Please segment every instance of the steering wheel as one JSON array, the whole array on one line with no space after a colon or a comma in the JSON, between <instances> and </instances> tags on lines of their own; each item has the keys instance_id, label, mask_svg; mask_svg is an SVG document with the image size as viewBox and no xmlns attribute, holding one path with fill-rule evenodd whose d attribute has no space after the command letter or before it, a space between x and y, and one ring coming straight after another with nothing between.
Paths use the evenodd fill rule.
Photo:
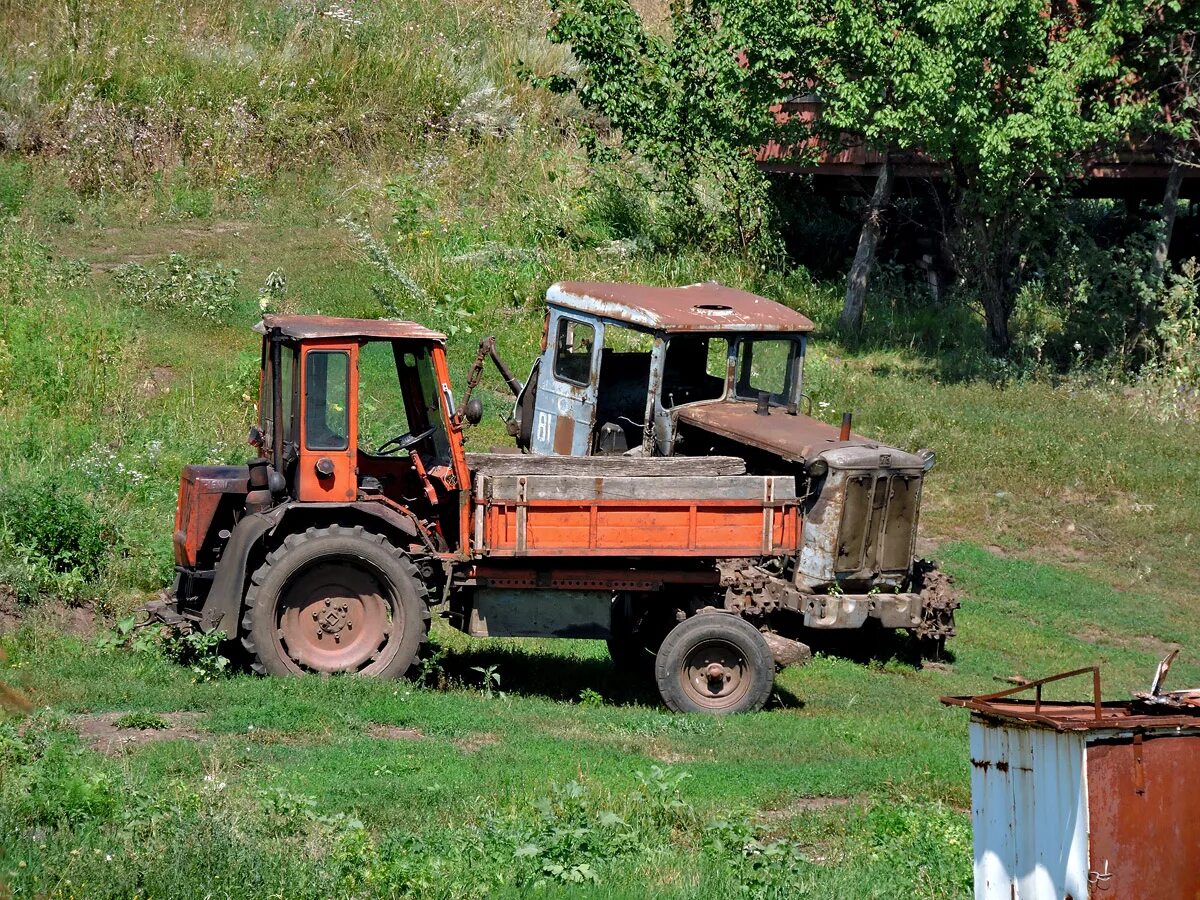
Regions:
<instances>
[{"instance_id":1,"label":"steering wheel","mask_svg":"<svg viewBox=\"0 0 1200 900\"><path fill-rule=\"evenodd\" d=\"M392 438L385 442L376 449L375 455L385 456L394 455L407 450L434 434L435 428L431 427L419 434L406 433Z\"/></svg>"}]
</instances>

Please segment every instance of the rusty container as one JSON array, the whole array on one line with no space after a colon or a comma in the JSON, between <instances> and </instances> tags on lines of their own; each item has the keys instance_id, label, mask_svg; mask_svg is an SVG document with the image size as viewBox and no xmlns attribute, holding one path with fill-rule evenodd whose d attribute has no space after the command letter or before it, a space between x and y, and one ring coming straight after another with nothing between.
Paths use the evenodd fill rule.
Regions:
<instances>
[{"instance_id":1,"label":"rusty container","mask_svg":"<svg viewBox=\"0 0 1200 900\"><path fill-rule=\"evenodd\" d=\"M1064 673L994 694L943 698L944 703L969 708L975 897L979 900L1080 900L1084 898L1200 898L1200 708L1200 692L1158 693L1167 662L1160 669L1152 691L1123 702L1101 702L1099 669L1090 668ZM1043 684L1089 673L1093 679L1093 699L1087 703L1042 701ZM1036 692L1032 699L1012 696L1024 690Z\"/></svg>"}]
</instances>

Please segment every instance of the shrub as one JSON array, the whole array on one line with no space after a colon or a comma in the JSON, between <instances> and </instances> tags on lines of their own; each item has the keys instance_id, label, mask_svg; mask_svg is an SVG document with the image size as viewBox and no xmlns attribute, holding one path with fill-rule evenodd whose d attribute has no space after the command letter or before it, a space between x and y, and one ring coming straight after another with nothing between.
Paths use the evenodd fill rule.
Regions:
<instances>
[{"instance_id":1,"label":"shrub","mask_svg":"<svg viewBox=\"0 0 1200 900\"><path fill-rule=\"evenodd\" d=\"M239 270L218 265L209 267L198 264L182 254L172 253L167 260L152 267L146 267L139 264L128 264L114 270L114 277L127 299L141 306L161 311L191 315L206 321L218 323L223 322L233 310L237 297Z\"/></svg>"},{"instance_id":2,"label":"shrub","mask_svg":"<svg viewBox=\"0 0 1200 900\"><path fill-rule=\"evenodd\" d=\"M0 498L0 526L2 530L5 574L22 599L30 600L44 594L59 594L68 599L76 599L87 585L100 577L109 556L112 540L104 517L85 496L55 476L39 481L9 484Z\"/></svg>"}]
</instances>

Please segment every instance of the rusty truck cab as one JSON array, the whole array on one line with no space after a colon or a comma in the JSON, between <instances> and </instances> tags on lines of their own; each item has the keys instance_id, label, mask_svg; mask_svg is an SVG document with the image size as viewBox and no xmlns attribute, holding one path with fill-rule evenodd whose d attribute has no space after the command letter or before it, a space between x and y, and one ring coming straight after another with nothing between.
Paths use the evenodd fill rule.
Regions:
<instances>
[{"instance_id":1,"label":"rusty truck cab","mask_svg":"<svg viewBox=\"0 0 1200 900\"><path fill-rule=\"evenodd\" d=\"M641 285L561 282L548 289L544 349L516 403L514 418L519 445L533 453L578 456L627 453L649 456L671 456L677 452L680 414L694 406L737 402L795 413L802 399L805 339L814 326L806 317L773 301L711 282L679 288L660 288Z\"/></svg>"}]
</instances>

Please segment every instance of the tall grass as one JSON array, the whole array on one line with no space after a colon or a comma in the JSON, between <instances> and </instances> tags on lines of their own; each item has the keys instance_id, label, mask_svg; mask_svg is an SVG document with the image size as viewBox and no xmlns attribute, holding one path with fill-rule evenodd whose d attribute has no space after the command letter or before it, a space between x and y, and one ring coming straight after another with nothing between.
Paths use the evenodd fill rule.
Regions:
<instances>
[{"instance_id":1,"label":"tall grass","mask_svg":"<svg viewBox=\"0 0 1200 900\"><path fill-rule=\"evenodd\" d=\"M215 0L177 5L111 0L79 0L49 4L17 0L0 19L6 52L0 62L0 150L36 152L56 161L74 188L91 194L145 183L154 176L172 176L191 183L228 188L290 168L350 162L378 151L392 152L428 142L430 135L507 129L524 118L539 119L538 108L547 101L524 87L510 63L520 57L535 67L559 63L563 54L545 42L546 9L509 2L372 3L350 0L301 0L272 4L243 0Z\"/></svg>"}]
</instances>

